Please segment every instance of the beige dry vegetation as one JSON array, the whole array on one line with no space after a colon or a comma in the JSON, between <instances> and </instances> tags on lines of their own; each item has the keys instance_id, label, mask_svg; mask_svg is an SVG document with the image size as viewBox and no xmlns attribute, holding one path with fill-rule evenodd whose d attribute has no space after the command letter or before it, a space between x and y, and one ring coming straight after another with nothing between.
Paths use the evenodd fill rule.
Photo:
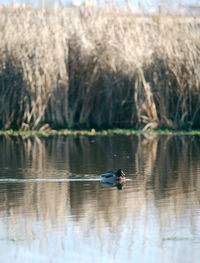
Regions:
<instances>
[{"instance_id":1,"label":"beige dry vegetation","mask_svg":"<svg viewBox=\"0 0 200 263\"><path fill-rule=\"evenodd\" d=\"M199 18L164 15L151 16L137 15L128 12L116 10L109 10L71 12L66 8L58 9L56 13L41 9L25 8L16 10L5 8L1 10L0 25L0 128L38 129L46 123L55 128L74 127L78 128L127 127L141 128L168 127L175 128L200 127L200 120L199 116L200 106L200 30L198 26Z\"/></svg>"}]
</instances>

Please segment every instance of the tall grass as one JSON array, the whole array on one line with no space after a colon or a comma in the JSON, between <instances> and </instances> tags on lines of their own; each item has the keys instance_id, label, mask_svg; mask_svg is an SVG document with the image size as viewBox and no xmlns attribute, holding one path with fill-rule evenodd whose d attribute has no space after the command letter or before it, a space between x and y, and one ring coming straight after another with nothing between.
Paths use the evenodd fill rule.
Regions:
<instances>
[{"instance_id":1,"label":"tall grass","mask_svg":"<svg viewBox=\"0 0 200 263\"><path fill-rule=\"evenodd\" d=\"M162 126L174 128L200 127L200 114L200 31L198 25L198 18L163 15L146 16L118 10L101 10L90 12L83 11L70 13L68 8L60 9L56 12L39 9L28 8L15 10L4 7L1 11L0 24L0 128L6 129L10 128L33 129L41 128L46 123L55 128L74 127L92 128L119 127L149 128Z\"/></svg>"}]
</instances>

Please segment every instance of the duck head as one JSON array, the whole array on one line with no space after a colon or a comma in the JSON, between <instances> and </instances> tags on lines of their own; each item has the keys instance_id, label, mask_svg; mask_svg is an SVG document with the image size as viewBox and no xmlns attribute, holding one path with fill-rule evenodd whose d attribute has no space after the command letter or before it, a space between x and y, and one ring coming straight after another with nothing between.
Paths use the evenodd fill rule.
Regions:
<instances>
[{"instance_id":1,"label":"duck head","mask_svg":"<svg viewBox=\"0 0 200 263\"><path fill-rule=\"evenodd\" d=\"M116 176L120 178L121 177L125 177L125 173L120 169L118 169L116 173Z\"/></svg>"}]
</instances>

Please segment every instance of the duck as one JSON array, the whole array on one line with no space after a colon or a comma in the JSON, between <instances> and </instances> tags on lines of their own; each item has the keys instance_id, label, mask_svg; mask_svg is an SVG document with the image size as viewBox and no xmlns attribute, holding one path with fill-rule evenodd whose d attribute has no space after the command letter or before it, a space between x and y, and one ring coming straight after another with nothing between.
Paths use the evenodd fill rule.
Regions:
<instances>
[{"instance_id":1,"label":"duck","mask_svg":"<svg viewBox=\"0 0 200 263\"><path fill-rule=\"evenodd\" d=\"M105 173L100 175L101 181L103 183L107 183L114 184L119 182L120 183L124 183L126 179L125 174L122 170L123 169L119 169L115 172L111 171L109 171Z\"/></svg>"}]
</instances>

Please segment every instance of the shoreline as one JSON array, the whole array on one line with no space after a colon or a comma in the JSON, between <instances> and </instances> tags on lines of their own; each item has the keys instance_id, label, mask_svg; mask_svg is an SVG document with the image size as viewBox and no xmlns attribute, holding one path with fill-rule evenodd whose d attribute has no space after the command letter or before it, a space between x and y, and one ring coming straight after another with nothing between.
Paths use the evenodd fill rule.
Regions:
<instances>
[{"instance_id":1,"label":"shoreline","mask_svg":"<svg viewBox=\"0 0 200 263\"><path fill-rule=\"evenodd\" d=\"M56 130L51 129L53 130L44 131L36 130L29 130L25 131L21 130L0 130L0 135L19 136L57 136L61 135L70 136L105 136L122 135L126 136L137 135L174 135L178 136L185 135L200 135L200 130L193 130L189 131L183 130L176 130L160 129L146 130L146 131L139 129L138 130L134 129L117 129L97 130L93 129L89 130L72 130L68 129Z\"/></svg>"}]
</instances>

